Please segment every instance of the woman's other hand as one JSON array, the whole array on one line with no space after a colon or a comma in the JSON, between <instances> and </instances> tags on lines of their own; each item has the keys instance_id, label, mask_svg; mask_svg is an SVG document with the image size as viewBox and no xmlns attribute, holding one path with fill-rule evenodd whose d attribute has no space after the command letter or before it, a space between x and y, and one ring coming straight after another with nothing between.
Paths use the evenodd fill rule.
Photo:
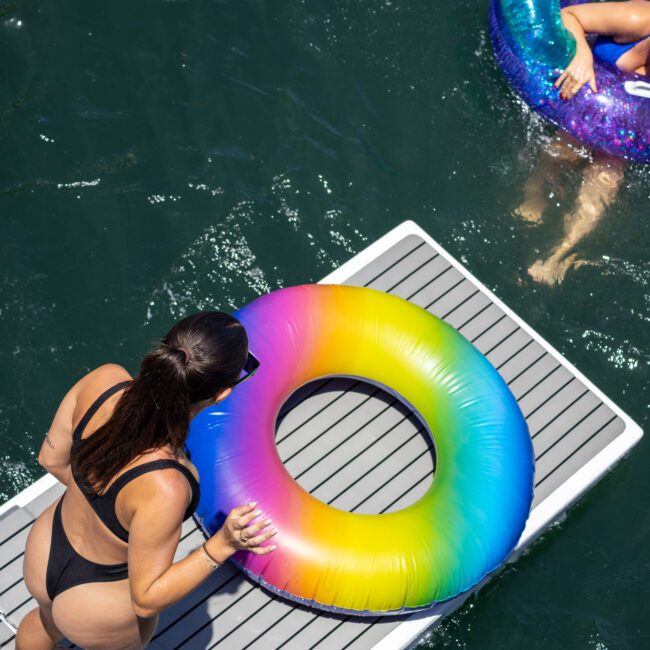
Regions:
<instances>
[{"instance_id":1,"label":"woman's other hand","mask_svg":"<svg viewBox=\"0 0 650 650\"><path fill-rule=\"evenodd\" d=\"M580 48L568 65L555 82L554 86L560 90L560 98L568 100L575 96L584 85L588 83L593 93L598 92L597 87L592 53L589 49L585 50Z\"/></svg>"}]
</instances>

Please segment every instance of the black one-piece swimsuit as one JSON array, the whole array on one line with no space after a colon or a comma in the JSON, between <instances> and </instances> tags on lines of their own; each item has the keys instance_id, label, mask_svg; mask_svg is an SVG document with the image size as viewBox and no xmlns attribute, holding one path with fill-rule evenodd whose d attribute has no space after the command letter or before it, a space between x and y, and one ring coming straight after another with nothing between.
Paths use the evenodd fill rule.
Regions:
<instances>
[{"instance_id":1,"label":"black one-piece swimsuit","mask_svg":"<svg viewBox=\"0 0 650 650\"><path fill-rule=\"evenodd\" d=\"M61 505L65 497L65 493L56 506L53 519L51 545L46 573L46 589L51 601L63 591L79 584L95 582L107 582L128 579L128 563L110 564L102 564L90 561L76 552L70 543L63 527L61 515ZM127 542L129 533L118 521L115 511L115 501L118 493L129 481L147 472L159 469L173 467L179 470L187 477L192 489L192 500L184 516L184 521L192 515L198 505L200 494L199 484L190 470L179 462L169 459L160 459L141 464L128 470L116 479L104 495L97 495L86 480L73 477L76 483L101 521L120 539ZM103 403L112 395L126 386L129 382L121 382L102 393L86 412L73 433L73 441L80 439L84 429L92 417Z\"/></svg>"}]
</instances>

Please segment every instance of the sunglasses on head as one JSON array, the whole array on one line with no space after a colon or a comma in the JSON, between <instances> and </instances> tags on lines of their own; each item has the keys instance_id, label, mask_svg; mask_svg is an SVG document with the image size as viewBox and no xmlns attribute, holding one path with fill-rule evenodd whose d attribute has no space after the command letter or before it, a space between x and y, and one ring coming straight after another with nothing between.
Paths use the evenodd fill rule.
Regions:
<instances>
[{"instance_id":1,"label":"sunglasses on head","mask_svg":"<svg viewBox=\"0 0 650 650\"><path fill-rule=\"evenodd\" d=\"M240 377L237 380L233 385L233 387L242 382L254 374L261 362L254 356L249 351L247 359L243 369L242 369Z\"/></svg>"},{"instance_id":2,"label":"sunglasses on head","mask_svg":"<svg viewBox=\"0 0 650 650\"><path fill-rule=\"evenodd\" d=\"M249 352L245 365L241 372L241 375L237 381L232 385L233 387L247 379L255 373L261 362ZM184 446L184 450L187 456L188 460L191 460L190 452L186 444Z\"/></svg>"}]
</instances>

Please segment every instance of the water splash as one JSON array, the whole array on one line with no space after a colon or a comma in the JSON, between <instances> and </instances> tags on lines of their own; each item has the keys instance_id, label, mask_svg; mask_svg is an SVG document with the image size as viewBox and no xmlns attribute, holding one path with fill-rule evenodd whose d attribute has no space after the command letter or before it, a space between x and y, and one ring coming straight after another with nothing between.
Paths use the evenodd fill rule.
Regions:
<instances>
[{"instance_id":1,"label":"water splash","mask_svg":"<svg viewBox=\"0 0 650 650\"><path fill-rule=\"evenodd\" d=\"M252 202L242 201L233 208L224 221L209 226L190 246L181 256L180 261L172 267L159 288L154 291L147 307L146 321L151 321L158 313L168 313L179 319L191 311L215 309L231 310L238 308L242 296L255 296L270 292L273 288L259 265L245 232L247 228L255 226L255 213Z\"/></svg>"}]
</instances>

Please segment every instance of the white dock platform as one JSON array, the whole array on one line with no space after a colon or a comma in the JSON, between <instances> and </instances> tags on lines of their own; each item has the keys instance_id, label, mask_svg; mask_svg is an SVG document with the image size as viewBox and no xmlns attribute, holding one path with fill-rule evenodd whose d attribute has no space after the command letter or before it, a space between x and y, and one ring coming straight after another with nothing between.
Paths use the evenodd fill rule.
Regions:
<instances>
[{"instance_id":1,"label":"white dock platform","mask_svg":"<svg viewBox=\"0 0 650 650\"><path fill-rule=\"evenodd\" d=\"M485 354L513 391L528 422L536 455L535 492L531 514L510 562L623 457L641 438L642 430L608 398L449 255L412 221L405 221L320 282L367 286L393 293L418 304L454 326ZM339 377L309 383L291 396L278 417L277 448L289 471L301 485L321 500L352 512L377 513L397 510L417 500L431 483L434 467L431 441L416 419L398 400L368 384ZM355 649L395 650L413 645L426 630L462 604L471 592L425 611L409 615L365 617L342 616L303 607L267 592L228 563L186 598L164 612L150 649L248 649L263 650ZM0 648L14 648L14 632L22 617L35 606L21 578L25 539L34 520L65 488L49 474L0 507ZM176 560L195 549L204 539L193 520L186 521Z\"/></svg>"}]
</instances>

